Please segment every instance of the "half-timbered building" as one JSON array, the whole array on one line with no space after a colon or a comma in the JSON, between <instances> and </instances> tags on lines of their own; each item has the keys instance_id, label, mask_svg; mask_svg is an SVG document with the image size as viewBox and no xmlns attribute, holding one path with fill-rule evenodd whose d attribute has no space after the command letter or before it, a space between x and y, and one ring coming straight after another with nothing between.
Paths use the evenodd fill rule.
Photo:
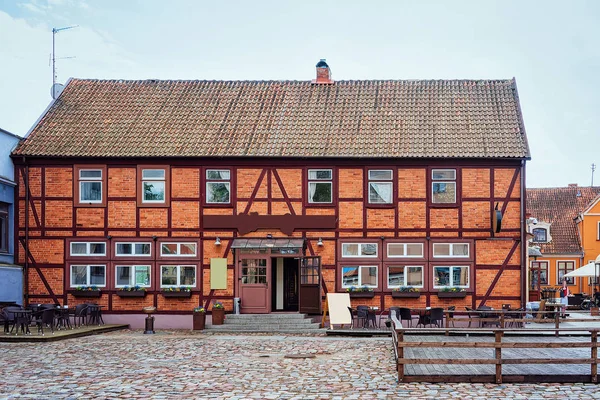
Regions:
<instances>
[{"instance_id":1,"label":"half-timbered building","mask_svg":"<svg viewBox=\"0 0 600 400\"><path fill-rule=\"evenodd\" d=\"M450 305L475 307L481 305L524 304L525 245L524 236L525 161L530 158L515 80L379 80L333 81L327 63L320 61L313 81L137 81L72 79L13 154L18 180L18 259L26 269L28 302L55 301L71 305L87 300L77 297L78 286L96 286L106 315L139 314L143 306L155 305L162 314L189 314L194 306L221 302L232 311L234 298L241 298L241 313L268 313L276 311L319 313L326 293L365 287L352 301L386 308L393 305L423 306ZM210 280L223 258L227 274L225 285L215 287ZM147 289L143 297L124 297L120 288L137 285ZM191 289L185 298L173 298L165 291L177 286ZM419 297L401 297L404 287L419 288ZM459 291L449 299L446 292L450 287Z\"/></svg>"}]
</instances>

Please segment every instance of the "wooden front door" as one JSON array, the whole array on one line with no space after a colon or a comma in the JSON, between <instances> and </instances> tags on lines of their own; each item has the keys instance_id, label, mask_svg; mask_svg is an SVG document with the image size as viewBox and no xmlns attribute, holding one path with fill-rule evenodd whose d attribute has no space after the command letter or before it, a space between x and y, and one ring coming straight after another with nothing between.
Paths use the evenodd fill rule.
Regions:
<instances>
[{"instance_id":1,"label":"wooden front door","mask_svg":"<svg viewBox=\"0 0 600 400\"><path fill-rule=\"evenodd\" d=\"M241 300L240 313L269 313L271 305L270 283L271 279L271 262L269 257L256 257L241 255L238 262L239 284L239 292Z\"/></svg>"},{"instance_id":2,"label":"wooden front door","mask_svg":"<svg viewBox=\"0 0 600 400\"><path fill-rule=\"evenodd\" d=\"M299 261L300 263L299 305L299 310L301 313L316 314L320 314L322 309L321 304L321 257L301 257Z\"/></svg>"}]
</instances>

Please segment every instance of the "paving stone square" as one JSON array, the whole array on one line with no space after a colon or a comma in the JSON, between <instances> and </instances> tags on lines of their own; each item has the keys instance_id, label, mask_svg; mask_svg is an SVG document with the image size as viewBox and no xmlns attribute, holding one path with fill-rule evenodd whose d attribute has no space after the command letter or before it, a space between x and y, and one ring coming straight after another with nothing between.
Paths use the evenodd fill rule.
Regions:
<instances>
[{"instance_id":1,"label":"paving stone square","mask_svg":"<svg viewBox=\"0 0 600 400\"><path fill-rule=\"evenodd\" d=\"M398 384L390 338L360 338L309 336L258 335L214 335L193 333L186 331L161 331L154 335L143 335L141 331L120 331L112 333L49 343L0 343L0 399L34 399L147 398L162 399L185 398L210 399L385 399L404 398L435 399L451 398L474 399L540 399L544 398L577 399L600 398L600 386L588 384L407 384ZM308 355L313 358L286 358L285 355Z\"/></svg>"}]
</instances>

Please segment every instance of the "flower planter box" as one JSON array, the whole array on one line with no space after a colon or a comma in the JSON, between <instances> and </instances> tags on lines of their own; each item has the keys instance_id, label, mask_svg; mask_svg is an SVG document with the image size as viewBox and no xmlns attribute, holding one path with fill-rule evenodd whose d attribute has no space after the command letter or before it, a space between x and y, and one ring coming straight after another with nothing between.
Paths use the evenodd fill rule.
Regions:
<instances>
[{"instance_id":1,"label":"flower planter box","mask_svg":"<svg viewBox=\"0 0 600 400\"><path fill-rule=\"evenodd\" d=\"M191 291L183 291L175 292L161 291L162 295L166 298L190 298L191 296Z\"/></svg>"},{"instance_id":2,"label":"flower planter box","mask_svg":"<svg viewBox=\"0 0 600 400\"><path fill-rule=\"evenodd\" d=\"M147 292L142 290L127 291L123 290L117 290L116 294L120 297L136 297L141 298L146 296Z\"/></svg>"},{"instance_id":3,"label":"flower planter box","mask_svg":"<svg viewBox=\"0 0 600 400\"><path fill-rule=\"evenodd\" d=\"M193 315L193 330L203 330L205 329L206 319L206 313L194 312Z\"/></svg>"},{"instance_id":4,"label":"flower planter box","mask_svg":"<svg viewBox=\"0 0 600 400\"><path fill-rule=\"evenodd\" d=\"M80 290L76 291L72 291L71 294L75 297L97 298L101 297L102 294L100 290Z\"/></svg>"},{"instance_id":5,"label":"flower planter box","mask_svg":"<svg viewBox=\"0 0 600 400\"><path fill-rule=\"evenodd\" d=\"M225 312L224 308L213 308L212 311L212 325L222 325L224 322L225 316Z\"/></svg>"},{"instance_id":6,"label":"flower planter box","mask_svg":"<svg viewBox=\"0 0 600 400\"><path fill-rule=\"evenodd\" d=\"M392 293L392 297L395 298L419 298L421 294L420 292L397 292L393 291Z\"/></svg>"},{"instance_id":7,"label":"flower planter box","mask_svg":"<svg viewBox=\"0 0 600 400\"><path fill-rule=\"evenodd\" d=\"M438 292L437 294L438 298L462 298L466 297L467 293L465 292Z\"/></svg>"},{"instance_id":8,"label":"flower planter box","mask_svg":"<svg viewBox=\"0 0 600 400\"><path fill-rule=\"evenodd\" d=\"M374 292L349 292L351 298L373 298L375 294Z\"/></svg>"}]
</instances>

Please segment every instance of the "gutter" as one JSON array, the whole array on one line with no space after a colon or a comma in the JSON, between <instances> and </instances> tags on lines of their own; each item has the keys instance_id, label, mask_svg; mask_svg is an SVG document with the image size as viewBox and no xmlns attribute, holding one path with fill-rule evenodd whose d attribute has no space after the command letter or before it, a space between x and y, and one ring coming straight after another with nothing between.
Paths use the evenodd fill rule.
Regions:
<instances>
[{"instance_id":1,"label":"gutter","mask_svg":"<svg viewBox=\"0 0 600 400\"><path fill-rule=\"evenodd\" d=\"M520 178L521 194L521 205L520 209L521 217L521 275L521 308L525 308L529 295L528 288L529 290L528 245L526 238L526 224L525 220L526 210L526 199L525 176L526 172L525 167L525 160L521 160L521 174Z\"/></svg>"}]
</instances>

